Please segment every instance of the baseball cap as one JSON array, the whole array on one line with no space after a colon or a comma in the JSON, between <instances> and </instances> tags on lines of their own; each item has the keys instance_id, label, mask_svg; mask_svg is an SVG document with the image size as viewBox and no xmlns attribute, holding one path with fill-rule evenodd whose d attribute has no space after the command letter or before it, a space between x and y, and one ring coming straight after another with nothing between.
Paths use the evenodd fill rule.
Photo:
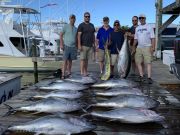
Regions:
<instances>
[{"instance_id":1,"label":"baseball cap","mask_svg":"<svg viewBox=\"0 0 180 135\"><path fill-rule=\"evenodd\" d=\"M139 17L143 17L146 18L145 14L140 14Z\"/></svg>"},{"instance_id":2,"label":"baseball cap","mask_svg":"<svg viewBox=\"0 0 180 135\"><path fill-rule=\"evenodd\" d=\"M114 23L114 24L118 23L120 26L120 21L119 20L115 20Z\"/></svg>"},{"instance_id":3,"label":"baseball cap","mask_svg":"<svg viewBox=\"0 0 180 135\"><path fill-rule=\"evenodd\" d=\"M107 17L103 17L103 21L109 21L109 17L105 16Z\"/></svg>"},{"instance_id":4,"label":"baseball cap","mask_svg":"<svg viewBox=\"0 0 180 135\"><path fill-rule=\"evenodd\" d=\"M72 14L68 17L71 18L75 18L77 17L73 14Z\"/></svg>"}]
</instances>

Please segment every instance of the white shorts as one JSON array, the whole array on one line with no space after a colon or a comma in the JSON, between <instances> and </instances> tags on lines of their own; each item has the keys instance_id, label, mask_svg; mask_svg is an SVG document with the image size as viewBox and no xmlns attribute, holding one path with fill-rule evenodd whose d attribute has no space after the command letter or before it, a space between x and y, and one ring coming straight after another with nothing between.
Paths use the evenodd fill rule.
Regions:
<instances>
[{"instance_id":1,"label":"white shorts","mask_svg":"<svg viewBox=\"0 0 180 135\"><path fill-rule=\"evenodd\" d=\"M111 54L111 65L114 66L117 62L118 54Z\"/></svg>"}]
</instances>

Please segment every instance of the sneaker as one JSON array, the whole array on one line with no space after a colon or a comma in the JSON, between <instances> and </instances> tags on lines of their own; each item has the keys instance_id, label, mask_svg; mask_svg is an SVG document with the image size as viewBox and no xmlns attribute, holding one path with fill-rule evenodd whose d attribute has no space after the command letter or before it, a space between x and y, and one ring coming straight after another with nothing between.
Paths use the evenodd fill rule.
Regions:
<instances>
[{"instance_id":1,"label":"sneaker","mask_svg":"<svg viewBox=\"0 0 180 135\"><path fill-rule=\"evenodd\" d=\"M148 83L151 84L153 83L153 80L150 78L148 78Z\"/></svg>"},{"instance_id":2,"label":"sneaker","mask_svg":"<svg viewBox=\"0 0 180 135\"><path fill-rule=\"evenodd\" d=\"M139 76L139 80L140 82L144 82L145 80L145 78L141 76Z\"/></svg>"}]
</instances>

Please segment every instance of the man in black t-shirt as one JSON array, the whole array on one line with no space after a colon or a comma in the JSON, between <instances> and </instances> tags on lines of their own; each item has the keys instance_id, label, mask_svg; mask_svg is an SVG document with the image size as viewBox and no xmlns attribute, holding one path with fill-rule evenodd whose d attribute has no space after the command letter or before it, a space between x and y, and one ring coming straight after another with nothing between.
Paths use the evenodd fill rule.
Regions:
<instances>
[{"instance_id":1,"label":"man in black t-shirt","mask_svg":"<svg viewBox=\"0 0 180 135\"><path fill-rule=\"evenodd\" d=\"M133 16L132 18L132 22L133 26L129 29L128 38L129 40L130 50L132 53L132 49L134 40L135 30L138 25L138 17L137 16ZM131 63L132 74L135 75L136 71L136 67L134 55L133 53L131 59L132 60Z\"/></svg>"},{"instance_id":2,"label":"man in black t-shirt","mask_svg":"<svg viewBox=\"0 0 180 135\"><path fill-rule=\"evenodd\" d=\"M93 24L91 23L90 22L90 14L89 12L85 12L84 15L84 22L79 25L78 28L78 48L80 51L80 58L81 60L80 65L81 75L83 76L87 76L88 59L92 57L91 56L90 54L92 50L92 48L95 44L95 29Z\"/></svg>"}]
</instances>

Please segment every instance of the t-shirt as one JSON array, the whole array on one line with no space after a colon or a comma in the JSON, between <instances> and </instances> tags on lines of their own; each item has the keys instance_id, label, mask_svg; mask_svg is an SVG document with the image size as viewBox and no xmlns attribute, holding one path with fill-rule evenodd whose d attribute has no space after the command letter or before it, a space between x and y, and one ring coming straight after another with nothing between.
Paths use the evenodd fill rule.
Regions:
<instances>
[{"instance_id":1,"label":"t-shirt","mask_svg":"<svg viewBox=\"0 0 180 135\"><path fill-rule=\"evenodd\" d=\"M68 46L69 47L75 47L76 43L76 39L77 29L75 26L71 26L70 24L67 24L63 27L62 32L64 35L64 45Z\"/></svg>"},{"instance_id":2,"label":"t-shirt","mask_svg":"<svg viewBox=\"0 0 180 135\"><path fill-rule=\"evenodd\" d=\"M113 28L109 27L107 30L103 27L102 27L98 30L97 37L98 41L99 39L99 47L98 45L99 49L103 49L104 51L104 46L107 40L109 40L110 33L113 31Z\"/></svg>"},{"instance_id":3,"label":"t-shirt","mask_svg":"<svg viewBox=\"0 0 180 135\"><path fill-rule=\"evenodd\" d=\"M84 23L81 23L78 27L78 32L82 32L81 37L81 45L83 46L92 47L94 42L94 35L95 29L93 24L91 23L85 24L87 23L82 22Z\"/></svg>"},{"instance_id":4,"label":"t-shirt","mask_svg":"<svg viewBox=\"0 0 180 135\"><path fill-rule=\"evenodd\" d=\"M129 31L131 34L135 34L135 30L136 28L137 27L133 26L129 29ZM134 40L134 38L131 38L130 40L130 44L132 47Z\"/></svg>"},{"instance_id":5,"label":"t-shirt","mask_svg":"<svg viewBox=\"0 0 180 135\"><path fill-rule=\"evenodd\" d=\"M153 29L150 25L146 24L144 25L140 25L136 28L135 35L134 39L137 39L138 43L138 46L136 47L140 48L147 47L151 46L151 39L154 38L155 38Z\"/></svg>"},{"instance_id":6,"label":"t-shirt","mask_svg":"<svg viewBox=\"0 0 180 135\"><path fill-rule=\"evenodd\" d=\"M110 33L110 37L111 43L110 47L109 47L111 54L118 54L118 49L120 51L122 47L124 40L124 32L122 32L121 30L117 32L114 31Z\"/></svg>"}]
</instances>

